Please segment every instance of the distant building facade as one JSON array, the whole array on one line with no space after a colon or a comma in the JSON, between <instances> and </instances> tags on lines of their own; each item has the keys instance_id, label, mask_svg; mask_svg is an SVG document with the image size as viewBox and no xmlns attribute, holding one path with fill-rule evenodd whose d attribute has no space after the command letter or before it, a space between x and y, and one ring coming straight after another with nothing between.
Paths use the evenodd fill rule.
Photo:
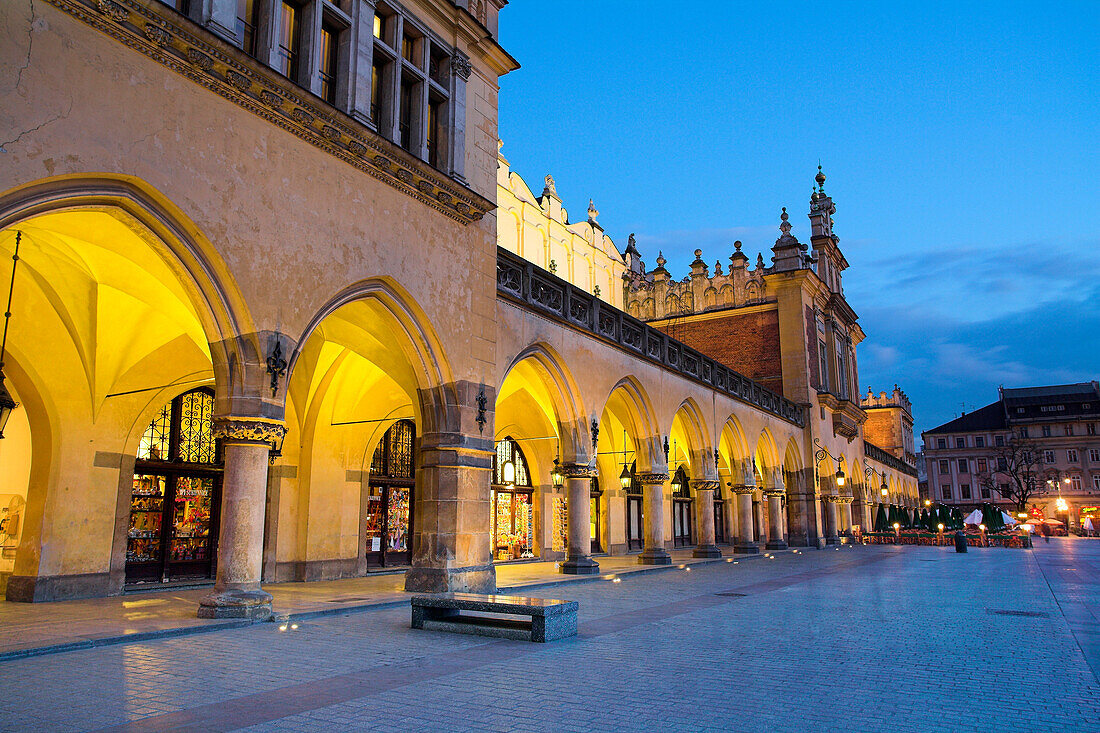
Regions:
<instances>
[{"instance_id":1,"label":"distant building facade","mask_svg":"<svg viewBox=\"0 0 1100 733\"><path fill-rule=\"evenodd\" d=\"M928 498L941 503L965 506L994 502L1007 509L1011 503L998 488L1007 486L1009 481L1003 461L998 465L998 454L1007 442L1013 439L1031 441L1040 453L1036 481L1041 493L1028 501L1028 508L1036 507L1048 518L1056 518L1074 528L1080 526L1086 517L1100 518L1100 437L1097 433L1100 422L1100 384L1093 382L1014 389L1000 388L998 401L922 434L928 474ZM991 475L992 482L982 479Z\"/></svg>"}]
</instances>

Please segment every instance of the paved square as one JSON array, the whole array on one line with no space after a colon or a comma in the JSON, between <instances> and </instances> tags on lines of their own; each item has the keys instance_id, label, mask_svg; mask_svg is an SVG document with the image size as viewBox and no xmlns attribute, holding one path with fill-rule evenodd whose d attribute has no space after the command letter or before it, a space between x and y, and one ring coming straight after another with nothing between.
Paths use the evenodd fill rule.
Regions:
<instances>
[{"instance_id":1,"label":"paved square","mask_svg":"<svg viewBox=\"0 0 1100 733\"><path fill-rule=\"evenodd\" d=\"M362 611L301 622L298 629L282 632L273 624L1 662L0 729L61 731L112 728L135 730L461 730L524 731L650 730L1095 731L1100 715L1098 622L1100 541L1061 540L1026 551L975 548L963 556L945 548L843 548L706 566L532 590L528 594L580 601L580 636L544 645L409 629L408 608Z\"/></svg>"}]
</instances>

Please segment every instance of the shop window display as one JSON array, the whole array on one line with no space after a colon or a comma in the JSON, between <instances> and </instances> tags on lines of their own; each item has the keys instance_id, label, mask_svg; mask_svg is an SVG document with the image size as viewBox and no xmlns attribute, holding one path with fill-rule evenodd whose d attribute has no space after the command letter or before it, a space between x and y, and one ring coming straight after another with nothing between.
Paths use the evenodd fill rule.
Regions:
<instances>
[{"instance_id":1,"label":"shop window display","mask_svg":"<svg viewBox=\"0 0 1100 733\"><path fill-rule=\"evenodd\" d=\"M689 477L684 467L680 465L677 469L672 480L673 514L673 533L674 547L685 547L692 544L692 508L693 502L690 494Z\"/></svg>"},{"instance_id":2,"label":"shop window display","mask_svg":"<svg viewBox=\"0 0 1100 733\"><path fill-rule=\"evenodd\" d=\"M413 519L412 513L415 469L415 424L407 420L399 420L389 428L379 443L372 458L368 490L366 499L365 552L368 564L383 567L408 564L410 560L409 544Z\"/></svg>"},{"instance_id":3,"label":"shop window display","mask_svg":"<svg viewBox=\"0 0 1100 733\"><path fill-rule=\"evenodd\" d=\"M644 550L643 489L636 477L636 462L631 465L630 474L631 480L629 486L626 490L626 508L627 550L631 552Z\"/></svg>"},{"instance_id":4,"label":"shop window display","mask_svg":"<svg viewBox=\"0 0 1100 733\"><path fill-rule=\"evenodd\" d=\"M493 484L491 492L492 512L491 516L494 560L510 560L534 557L533 532L533 494L527 462L518 444L510 437L506 437L497 443L493 466Z\"/></svg>"},{"instance_id":5,"label":"shop window display","mask_svg":"<svg viewBox=\"0 0 1100 733\"><path fill-rule=\"evenodd\" d=\"M221 460L219 447L213 436L212 416L214 397L212 390L201 388L180 395L163 407L144 432L139 445L131 493L126 558L126 580L128 584L208 579L213 577L217 532L217 511L220 506Z\"/></svg>"}]
</instances>

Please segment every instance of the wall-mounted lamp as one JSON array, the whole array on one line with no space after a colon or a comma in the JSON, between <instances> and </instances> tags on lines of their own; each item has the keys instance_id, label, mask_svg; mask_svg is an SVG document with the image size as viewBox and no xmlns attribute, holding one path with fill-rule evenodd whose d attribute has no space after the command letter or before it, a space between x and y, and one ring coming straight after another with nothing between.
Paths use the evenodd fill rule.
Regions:
<instances>
[{"instance_id":1,"label":"wall-mounted lamp","mask_svg":"<svg viewBox=\"0 0 1100 733\"><path fill-rule=\"evenodd\" d=\"M551 477L552 483L555 488L562 488L564 481L564 477L561 468L559 458L554 458L554 466L551 472Z\"/></svg>"}]
</instances>

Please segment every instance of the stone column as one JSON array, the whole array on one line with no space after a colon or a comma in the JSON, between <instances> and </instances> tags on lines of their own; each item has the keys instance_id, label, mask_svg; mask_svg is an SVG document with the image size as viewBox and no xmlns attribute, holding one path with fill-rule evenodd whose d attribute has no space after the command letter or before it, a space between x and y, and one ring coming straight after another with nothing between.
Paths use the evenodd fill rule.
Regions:
<instances>
[{"instance_id":1,"label":"stone column","mask_svg":"<svg viewBox=\"0 0 1100 733\"><path fill-rule=\"evenodd\" d=\"M590 513L591 479L595 472L587 465L573 464L565 464L562 468L566 486L568 518L567 537L568 541L567 558L559 567L562 574L599 574L599 564L590 557L591 545L591 518Z\"/></svg>"},{"instance_id":2,"label":"stone column","mask_svg":"<svg viewBox=\"0 0 1100 733\"><path fill-rule=\"evenodd\" d=\"M715 530L713 494L718 485L718 481L708 480L700 480L690 482L695 490L697 518L697 525L699 532L698 543L693 552L693 557L700 558L717 558L722 556L721 550L715 545Z\"/></svg>"},{"instance_id":3,"label":"stone column","mask_svg":"<svg viewBox=\"0 0 1100 733\"><path fill-rule=\"evenodd\" d=\"M665 483L670 479L668 473L648 473L638 475L637 479L643 486L644 536L645 547L638 559L639 564L658 565L671 564L672 560L664 545L663 499Z\"/></svg>"},{"instance_id":4,"label":"stone column","mask_svg":"<svg viewBox=\"0 0 1100 733\"><path fill-rule=\"evenodd\" d=\"M787 549L788 545L782 533L782 498L786 492L782 489L772 488L765 492L768 502L768 530L769 536L765 549L774 550Z\"/></svg>"},{"instance_id":5,"label":"stone column","mask_svg":"<svg viewBox=\"0 0 1100 733\"><path fill-rule=\"evenodd\" d=\"M490 547L490 474L494 445L490 428L483 433L439 432L422 434L420 442L420 461L416 474L414 533L412 539L412 565L405 575L405 590L411 592L454 592L493 593L497 587ZM471 384L463 383L459 394L470 398Z\"/></svg>"},{"instance_id":6,"label":"stone column","mask_svg":"<svg viewBox=\"0 0 1100 733\"><path fill-rule=\"evenodd\" d=\"M838 543L838 525L837 496L830 494L822 495L822 499L825 503L824 511L825 517L825 540L827 545L834 545Z\"/></svg>"},{"instance_id":7,"label":"stone column","mask_svg":"<svg viewBox=\"0 0 1100 733\"><path fill-rule=\"evenodd\" d=\"M272 596L260 588L269 457L273 442L281 441L286 431L283 421L252 417L225 417L215 419L214 434L223 440L224 464L219 538L217 552L216 581L214 591L201 600L198 612L199 618L245 618L253 620L266 620L272 616Z\"/></svg>"},{"instance_id":8,"label":"stone column","mask_svg":"<svg viewBox=\"0 0 1100 733\"><path fill-rule=\"evenodd\" d=\"M732 487L735 496L736 510L738 521L738 532L734 552L741 554L755 554L759 552L759 548L755 543L753 528L754 523L752 494L756 487L752 486L741 485Z\"/></svg>"},{"instance_id":9,"label":"stone column","mask_svg":"<svg viewBox=\"0 0 1100 733\"><path fill-rule=\"evenodd\" d=\"M837 496L840 513L840 521L839 530L841 534L850 536L853 523L851 503L853 500L853 496Z\"/></svg>"}]
</instances>

